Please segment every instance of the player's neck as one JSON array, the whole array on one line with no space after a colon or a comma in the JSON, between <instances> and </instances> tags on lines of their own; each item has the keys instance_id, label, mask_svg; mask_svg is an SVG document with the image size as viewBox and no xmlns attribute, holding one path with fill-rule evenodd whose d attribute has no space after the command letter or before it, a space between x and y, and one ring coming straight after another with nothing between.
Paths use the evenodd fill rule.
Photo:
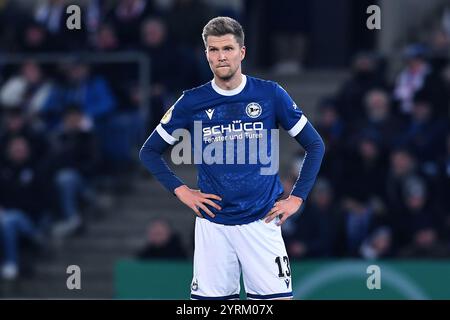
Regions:
<instances>
[{"instance_id":1,"label":"player's neck","mask_svg":"<svg viewBox=\"0 0 450 320\"><path fill-rule=\"evenodd\" d=\"M241 84L243 80L243 76L241 72L236 72L236 73L231 79L227 80L223 80L215 76L214 79L215 84L221 89L226 90L233 90L237 88Z\"/></svg>"}]
</instances>

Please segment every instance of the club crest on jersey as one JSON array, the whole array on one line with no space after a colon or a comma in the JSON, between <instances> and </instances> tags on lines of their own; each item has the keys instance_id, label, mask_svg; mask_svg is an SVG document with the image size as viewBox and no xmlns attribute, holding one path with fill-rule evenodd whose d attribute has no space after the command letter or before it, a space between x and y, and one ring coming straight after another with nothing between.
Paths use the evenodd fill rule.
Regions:
<instances>
[{"instance_id":1,"label":"club crest on jersey","mask_svg":"<svg viewBox=\"0 0 450 320\"><path fill-rule=\"evenodd\" d=\"M172 112L174 108L174 106L170 107L172 108L169 108L161 119L160 121L162 124L166 124L171 120Z\"/></svg>"},{"instance_id":2,"label":"club crest on jersey","mask_svg":"<svg viewBox=\"0 0 450 320\"><path fill-rule=\"evenodd\" d=\"M250 102L246 107L246 114L251 118L256 118L260 116L262 112L262 108L259 104L255 102Z\"/></svg>"}]
</instances>

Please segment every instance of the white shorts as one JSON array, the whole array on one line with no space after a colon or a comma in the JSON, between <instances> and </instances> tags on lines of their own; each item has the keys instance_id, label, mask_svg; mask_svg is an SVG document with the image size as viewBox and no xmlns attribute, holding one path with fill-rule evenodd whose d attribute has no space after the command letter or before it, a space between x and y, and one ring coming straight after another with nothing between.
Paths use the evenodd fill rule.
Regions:
<instances>
[{"instance_id":1,"label":"white shorts","mask_svg":"<svg viewBox=\"0 0 450 320\"><path fill-rule=\"evenodd\" d=\"M195 245L193 278L191 286L191 299L239 299L240 287L240 275L242 270L244 283L248 299L276 299L292 297L292 286L290 265L280 227L276 225L278 217L268 224L263 219L244 225L223 225L214 223L202 218L197 217L195 227Z\"/></svg>"}]
</instances>

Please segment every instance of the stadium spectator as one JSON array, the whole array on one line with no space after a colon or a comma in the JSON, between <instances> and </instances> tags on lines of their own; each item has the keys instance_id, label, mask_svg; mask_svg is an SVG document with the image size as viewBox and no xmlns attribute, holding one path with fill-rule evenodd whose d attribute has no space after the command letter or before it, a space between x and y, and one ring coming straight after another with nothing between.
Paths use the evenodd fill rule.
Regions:
<instances>
[{"instance_id":1,"label":"stadium spectator","mask_svg":"<svg viewBox=\"0 0 450 320\"><path fill-rule=\"evenodd\" d=\"M390 97L386 91L379 89L372 89L364 96L365 116L364 120L356 125L355 131L359 134L367 134L373 136L379 142L382 153L389 152L398 142L398 136L404 129L404 124L391 112Z\"/></svg>"},{"instance_id":2,"label":"stadium spectator","mask_svg":"<svg viewBox=\"0 0 450 320\"><path fill-rule=\"evenodd\" d=\"M53 90L43 110L49 130L55 130L60 122L65 109L69 106L74 104L80 106L82 112L93 124L94 131L97 138L102 159L109 159L113 161L124 158L122 152L123 148L117 148L116 141L112 141L110 133L114 130L111 120L117 106L117 102L107 81L101 76L92 73L90 65L78 60L64 66L63 70L66 82Z\"/></svg>"},{"instance_id":3,"label":"stadium spectator","mask_svg":"<svg viewBox=\"0 0 450 320\"><path fill-rule=\"evenodd\" d=\"M268 47L272 56L273 73L281 75L296 75L303 71L303 65L307 50L308 36L310 32L309 27L309 14L311 14L310 5L307 1L286 1L270 2L264 2L266 23L268 27L266 35L270 40ZM296 12L298 18L294 19L285 19L290 12Z\"/></svg>"},{"instance_id":4,"label":"stadium spectator","mask_svg":"<svg viewBox=\"0 0 450 320\"><path fill-rule=\"evenodd\" d=\"M45 131L39 126L37 122L32 120L24 114L23 108L19 106L12 106L8 107L4 107L2 111L2 122L0 128L0 158L7 154L6 151L7 142L15 136L24 136L30 143L30 147L32 151L30 156L34 157L33 161L40 161L45 158L49 151L49 143Z\"/></svg>"},{"instance_id":5,"label":"stadium spectator","mask_svg":"<svg viewBox=\"0 0 450 320\"><path fill-rule=\"evenodd\" d=\"M25 137L17 136L7 142L5 159L0 168L0 232L2 248L4 255L4 260L1 266L1 278L13 280L20 274L20 239L24 238L29 240L39 248L45 245L44 231L47 226L50 200L47 179L42 169L33 159L29 141Z\"/></svg>"},{"instance_id":6,"label":"stadium spectator","mask_svg":"<svg viewBox=\"0 0 450 320\"><path fill-rule=\"evenodd\" d=\"M414 96L416 92L423 88L427 77L431 72L431 68L425 59L426 49L423 45L415 44L406 47L403 53L406 65L397 77L393 94L394 98L399 104L399 112L405 114L410 114L412 110Z\"/></svg>"},{"instance_id":7,"label":"stadium spectator","mask_svg":"<svg viewBox=\"0 0 450 320\"><path fill-rule=\"evenodd\" d=\"M99 162L98 150L96 146L96 141L91 127L78 106L70 106L65 111L64 120L61 130L57 132L53 140L53 144L52 169L55 170L55 181L59 202L59 207L62 214L62 221L54 225L53 234L58 237L64 237L73 233L82 225L82 217L80 207L80 199L92 207L95 203L95 192L93 188L92 181L98 168Z\"/></svg>"},{"instance_id":8,"label":"stadium spectator","mask_svg":"<svg viewBox=\"0 0 450 320\"><path fill-rule=\"evenodd\" d=\"M337 94L337 104L340 115L348 126L353 127L354 123L364 118L364 107L363 100L368 91L377 88L385 88L388 86L385 82L384 75L380 70L379 60L372 53L359 53L354 59L352 65L352 73L350 79L348 80L342 85Z\"/></svg>"},{"instance_id":9,"label":"stadium spectator","mask_svg":"<svg viewBox=\"0 0 450 320\"><path fill-rule=\"evenodd\" d=\"M93 38L92 45L93 49L99 52L114 52L120 50L120 43L116 32L114 28L111 24L103 24L98 27L98 29Z\"/></svg>"},{"instance_id":10,"label":"stadium spectator","mask_svg":"<svg viewBox=\"0 0 450 320\"><path fill-rule=\"evenodd\" d=\"M322 100L318 107L319 118L318 121L318 130L323 136L326 143L327 148L335 149L339 147L343 142L345 135L345 125L342 120L337 110L336 101L330 98Z\"/></svg>"},{"instance_id":11,"label":"stadium spectator","mask_svg":"<svg viewBox=\"0 0 450 320\"><path fill-rule=\"evenodd\" d=\"M361 247L361 256L366 259L370 260L388 258L392 258L394 255L394 250L392 236L392 232L390 228L386 227L383 227L378 229L364 241Z\"/></svg>"},{"instance_id":12,"label":"stadium spectator","mask_svg":"<svg viewBox=\"0 0 450 320\"><path fill-rule=\"evenodd\" d=\"M93 120L96 125L100 124L106 117L112 113L116 106L116 101L106 80L102 77L91 73L91 66L79 60L76 60L64 66L62 70L64 74L66 82L58 88L53 89L43 111L46 112L54 112L62 116L65 107L71 104L75 104L79 105L84 113Z\"/></svg>"},{"instance_id":13,"label":"stadium spectator","mask_svg":"<svg viewBox=\"0 0 450 320\"><path fill-rule=\"evenodd\" d=\"M416 177L410 177L406 184L405 192L402 199L405 203L406 210L402 213L401 223L396 224L396 239L401 249L399 254L401 257L420 258L441 258L449 255L448 249L441 243L438 230L439 220L427 194L426 186L420 178Z\"/></svg>"},{"instance_id":14,"label":"stadium spectator","mask_svg":"<svg viewBox=\"0 0 450 320\"><path fill-rule=\"evenodd\" d=\"M203 29L203 24L213 16L213 10L207 3L199 0L175 0L170 10L167 15L167 24L169 27L169 32L171 39L182 46L191 49L196 49L200 48L203 53L201 38L198 35L198 31Z\"/></svg>"},{"instance_id":15,"label":"stadium spectator","mask_svg":"<svg viewBox=\"0 0 450 320\"><path fill-rule=\"evenodd\" d=\"M386 198L387 204L390 209L390 213L394 219L399 212L404 211L404 206L401 200L404 193L405 181L411 176L419 174L417 167L417 161L408 149L404 148L400 148L392 151L390 155L390 161L388 175L386 181Z\"/></svg>"},{"instance_id":16,"label":"stadium spectator","mask_svg":"<svg viewBox=\"0 0 450 320\"><path fill-rule=\"evenodd\" d=\"M375 210L371 205L368 198L363 195L343 198L342 211L338 219L337 230L337 238L336 245L337 247L336 256L355 257L361 257L361 248L371 236L381 228L385 228L389 225L386 216Z\"/></svg>"},{"instance_id":17,"label":"stadium spectator","mask_svg":"<svg viewBox=\"0 0 450 320\"><path fill-rule=\"evenodd\" d=\"M448 195L448 190L450 190L450 131L448 131L446 139L446 154L440 159L439 164L439 171L437 181L438 185L436 189L438 194L439 202L442 209L443 218L442 223L443 230L442 231L443 238L444 238L448 245L450 245L450 198Z\"/></svg>"},{"instance_id":18,"label":"stadium spectator","mask_svg":"<svg viewBox=\"0 0 450 320\"><path fill-rule=\"evenodd\" d=\"M199 82L198 68L194 53L184 50L176 43L169 40L167 32L167 25L162 19L156 18L150 18L143 23L142 32L142 50L151 58L150 73L151 82L149 90L152 109L150 115L151 119L149 125L149 129L153 130L159 122L165 112L176 100L176 96L180 94L183 89L190 84Z\"/></svg>"},{"instance_id":19,"label":"stadium spectator","mask_svg":"<svg viewBox=\"0 0 450 320\"><path fill-rule=\"evenodd\" d=\"M424 171L430 174L436 174L436 160L445 153L445 133L448 125L448 121L435 117L433 107L426 93L419 91L415 95L411 112L411 119L404 131L401 141L402 145L410 149L421 164L425 165Z\"/></svg>"},{"instance_id":20,"label":"stadium spectator","mask_svg":"<svg viewBox=\"0 0 450 320\"><path fill-rule=\"evenodd\" d=\"M147 232L147 238L145 246L137 252L137 258L142 259L186 259L187 256L180 239L166 220L160 218L154 220L149 226Z\"/></svg>"},{"instance_id":21,"label":"stadium spectator","mask_svg":"<svg viewBox=\"0 0 450 320\"><path fill-rule=\"evenodd\" d=\"M208 2L199 0L175 0L170 10L165 16L166 21L168 28L168 35L170 40L180 46L184 56L187 57L194 56L196 62L186 61L185 66L193 63L199 67L200 78L188 85L197 86L205 82L210 80L210 69L204 58L204 49L202 40L198 35L198 31L202 29L204 23L214 16L214 10Z\"/></svg>"},{"instance_id":22,"label":"stadium spectator","mask_svg":"<svg viewBox=\"0 0 450 320\"><path fill-rule=\"evenodd\" d=\"M122 49L132 49L137 47L139 43L139 38L141 26L146 17L152 14L156 14L157 13L152 1L138 0L119 0L118 4L107 13L106 18L106 22L112 24L117 33L120 44L121 42Z\"/></svg>"},{"instance_id":23,"label":"stadium spectator","mask_svg":"<svg viewBox=\"0 0 450 320\"><path fill-rule=\"evenodd\" d=\"M435 28L431 33L428 40L430 49L430 64L434 70L438 73L442 71L445 66L449 61L450 45L450 36L446 33L444 29L440 28Z\"/></svg>"},{"instance_id":24,"label":"stadium spectator","mask_svg":"<svg viewBox=\"0 0 450 320\"><path fill-rule=\"evenodd\" d=\"M384 187L387 174L387 163L383 152L381 151L378 140L369 135L362 135L356 143L356 149L347 156L344 167L345 184L342 188L345 195L344 198L349 198L354 200L359 199L367 199L370 205L371 209L381 214L385 208L385 200Z\"/></svg>"},{"instance_id":25,"label":"stadium spectator","mask_svg":"<svg viewBox=\"0 0 450 320\"><path fill-rule=\"evenodd\" d=\"M327 98L320 102L318 110L319 116L317 129L323 138L326 147L320 175L328 179L333 187L335 193L334 196L339 199L341 187L344 180L342 176L344 167L344 162L346 146L346 128L344 122L338 113L335 100Z\"/></svg>"},{"instance_id":26,"label":"stadium spectator","mask_svg":"<svg viewBox=\"0 0 450 320\"><path fill-rule=\"evenodd\" d=\"M43 107L51 91L52 87L51 83L46 79L40 66L35 62L30 60L24 63L21 67L20 74L14 76L7 80L0 89L0 103L7 107L13 107L18 106L22 107L25 113L31 116L38 113Z\"/></svg>"},{"instance_id":27,"label":"stadium spectator","mask_svg":"<svg viewBox=\"0 0 450 320\"><path fill-rule=\"evenodd\" d=\"M150 111L147 105L143 107L143 100L140 96L138 83L139 75L139 63L134 60L119 62L103 62L95 65L95 73L107 79L116 101L116 107L113 113L109 118L108 123L108 141L114 142L114 152L109 153L108 161L104 162L103 166L106 172L121 172L128 173L133 167L135 163L135 151L143 136L145 121L145 117ZM109 53L118 51L121 47L115 30L112 25L102 24L94 37L93 48L99 53Z\"/></svg>"},{"instance_id":28,"label":"stadium spectator","mask_svg":"<svg viewBox=\"0 0 450 320\"><path fill-rule=\"evenodd\" d=\"M50 42L46 29L40 24L34 21L28 21L23 28L23 30L19 39L17 39L20 46L19 46L22 51L30 53L35 53L46 52L51 49Z\"/></svg>"},{"instance_id":29,"label":"stadium spectator","mask_svg":"<svg viewBox=\"0 0 450 320\"><path fill-rule=\"evenodd\" d=\"M64 50L79 50L86 46L86 39L87 35L86 30L86 25L84 15L80 15L80 17L82 24L76 32L72 32L67 28L66 21L66 10L67 6L64 0L45 0L47 1L42 1L35 7L34 14L34 20L40 24L46 29L48 38L48 49L57 51Z\"/></svg>"},{"instance_id":30,"label":"stadium spectator","mask_svg":"<svg viewBox=\"0 0 450 320\"><path fill-rule=\"evenodd\" d=\"M7 52L20 50L20 46L21 32L23 28L27 23L30 19L28 13L18 1L8 0L4 0L0 2L0 52Z\"/></svg>"},{"instance_id":31,"label":"stadium spectator","mask_svg":"<svg viewBox=\"0 0 450 320\"><path fill-rule=\"evenodd\" d=\"M336 219L338 215L336 206L334 202L332 187L326 179L319 178L312 192L310 201L301 214L292 221L293 226L290 226L290 232L285 235L287 251L291 259L310 258L320 258L331 257L335 255L336 235Z\"/></svg>"}]
</instances>

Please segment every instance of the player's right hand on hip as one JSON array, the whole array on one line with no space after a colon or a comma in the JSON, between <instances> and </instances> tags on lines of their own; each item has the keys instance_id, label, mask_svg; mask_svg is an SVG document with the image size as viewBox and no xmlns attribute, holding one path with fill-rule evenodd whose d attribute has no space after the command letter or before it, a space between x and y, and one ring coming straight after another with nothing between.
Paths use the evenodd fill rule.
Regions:
<instances>
[{"instance_id":1,"label":"player's right hand on hip","mask_svg":"<svg viewBox=\"0 0 450 320\"><path fill-rule=\"evenodd\" d=\"M174 190L175 194L179 199L182 202L194 211L197 216L203 218L203 216L198 209L202 209L205 212L211 217L214 218L215 216L208 208L206 205L209 205L213 207L218 210L221 210L221 207L210 199L213 199L221 201L221 197L213 194L207 194L203 193L199 190L191 189L185 185L182 185Z\"/></svg>"}]
</instances>

